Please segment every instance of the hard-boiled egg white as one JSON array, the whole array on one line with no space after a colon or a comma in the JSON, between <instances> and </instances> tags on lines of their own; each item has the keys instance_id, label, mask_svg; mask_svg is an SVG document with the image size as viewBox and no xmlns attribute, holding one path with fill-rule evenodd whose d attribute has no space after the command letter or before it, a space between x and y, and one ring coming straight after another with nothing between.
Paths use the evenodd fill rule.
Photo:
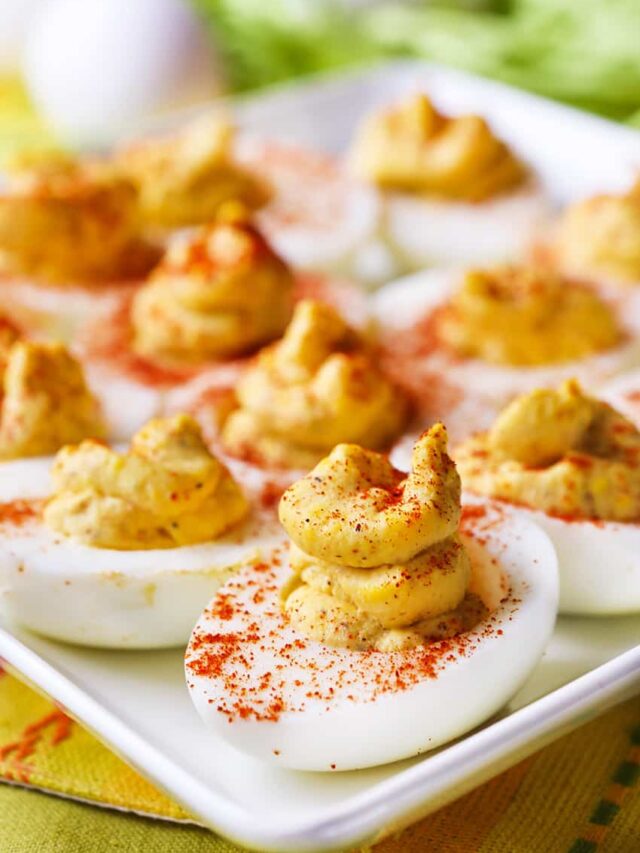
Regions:
<instances>
[{"instance_id":1,"label":"hard-boiled egg white","mask_svg":"<svg viewBox=\"0 0 640 853\"><path fill-rule=\"evenodd\" d=\"M113 371L102 365L84 361L85 376L90 389L100 404L106 425L108 439L114 442L127 441L146 423L153 418L163 414L165 395L163 389L146 384Z\"/></svg>"},{"instance_id":2,"label":"hard-boiled egg white","mask_svg":"<svg viewBox=\"0 0 640 853\"><path fill-rule=\"evenodd\" d=\"M376 191L351 178L336 160L329 155L280 141L247 135L239 139L237 153L239 160L252 168L269 182L273 190L273 199L258 215L258 221L277 251L295 267L359 276L373 283L390 278L397 268L392 256L379 239L381 204Z\"/></svg>"},{"instance_id":3,"label":"hard-boiled egg white","mask_svg":"<svg viewBox=\"0 0 640 853\"><path fill-rule=\"evenodd\" d=\"M385 194L385 229L390 242L397 250L410 269L456 264L486 264L516 260L524 254L538 232L542 230L550 216L550 203L542 187L535 181L525 187L493 199L477 203L431 199L408 194L392 193Z\"/></svg>"},{"instance_id":4,"label":"hard-boiled egg white","mask_svg":"<svg viewBox=\"0 0 640 853\"><path fill-rule=\"evenodd\" d=\"M96 287L68 284L39 283L31 278L15 278L2 280L3 296L3 309L26 329L60 339L66 342L70 341L81 326L89 320L99 323L103 322L121 299L124 291L129 289L128 285L116 283L112 285L107 284Z\"/></svg>"},{"instance_id":5,"label":"hard-boiled egg white","mask_svg":"<svg viewBox=\"0 0 640 853\"><path fill-rule=\"evenodd\" d=\"M372 312L379 329L387 355L385 361L393 377L413 398L418 410L419 426L436 419L444 420L454 444L474 433L489 427L500 410L515 396L540 387L555 386L565 379L575 377L588 389L598 388L605 380L640 363L640 347L632 324L628 324L623 303L617 306L620 323L630 334L621 344L606 351L580 360L536 367L514 367L490 364L474 358L464 359L454 356L434 340L428 321L435 311L445 304L461 280L463 270L451 268L417 273L387 285L378 291L372 299ZM403 455L399 452L395 464L403 467Z\"/></svg>"},{"instance_id":6,"label":"hard-boiled egg white","mask_svg":"<svg viewBox=\"0 0 640 853\"><path fill-rule=\"evenodd\" d=\"M28 491L18 493L15 483L5 477L0 478L0 609L9 619L45 636L81 645L110 648L133 649L172 647L184 644L199 613L220 585L241 566L259 559L284 538L271 503L263 500L264 479L256 478L251 471L242 473L242 484L252 503L251 515L244 523L213 542L167 549L127 551L89 547L53 533L41 521L42 501L24 502L27 497L43 497L48 490L48 468L40 466L40 484L34 474Z\"/></svg>"},{"instance_id":7,"label":"hard-boiled egg white","mask_svg":"<svg viewBox=\"0 0 640 853\"><path fill-rule=\"evenodd\" d=\"M559 612L569 614L596 615L613 615L640 611L640 524L592 520L568 519L552 516L544 512L521 506L514 506L513 511L526 520L535 523L547 533L557 552L559 573ZM504 504L494 500L495 505Z\"/></svg>"},{"instance_id":8,"label":"hard-boiled egg white","mask_svg":"<svg viewBox=\"0 0 640 853\"><path fill-rule=\"evenodd\" d=\"M279 766L303 770L346 770L378 765L425 752L467 732L497 712L522 685L538 661L554 627L558 590L556 556L548 537L535 525L499 512L480 513L465 526L476 578L483 579L487 588L496 588L491 578L503 572L510 591L486 620L466 634L404 652L359 652L321 645L292 628L282 613L280 590L291 574L283 551L268 564L241 572L220 590L195 626L186 655L186 677L192 699L207 728L242 751Z\"/></svg>"},{"instance_id":9,"label":"hard-boiled egg white","mask_svg":"<svg viewBox=\"0 0 640 853\"><path fill-rule=\"evenodd\" d=\"M24 499L24 500L43 498L49 494L52 488L50 473L53 457L49 456L41 456L0 462L0 502L7 502Z\"/></svg>"}]
</instances>

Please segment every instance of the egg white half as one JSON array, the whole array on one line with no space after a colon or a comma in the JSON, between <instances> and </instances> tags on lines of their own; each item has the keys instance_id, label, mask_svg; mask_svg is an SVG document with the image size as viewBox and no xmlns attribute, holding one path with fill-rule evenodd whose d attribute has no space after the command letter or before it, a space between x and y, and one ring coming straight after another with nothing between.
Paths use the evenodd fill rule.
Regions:
<instances>
[{"instance_id":1,"label":"egg white half","mask_svg":"<svg viewBox=\"0 0 640 853\"><path fill-rule=\"evenodd\" d=\"M567 614L598 615L602 616L640 612L640 524L590 520L568 520L526 507L514 506L513 511L523 518L536 524L547 533L556 550L559 570L559 612Z\"/></svg>"},{"instance_id":2,"label":"egg white half","mask_svg":"<svg viewBox=\"0 0 640 853\"><path fill-rule=\"evenodd\" d=\"M359 272L373 280L382 278L395 268L387 249L378 244L373 254L370 247L376 244L382 209L380 198L375 190L353 179L330 155L302 148L279 140L245 136L238 141L237 152L239 159L268 181L274 190L274 198L257 216L258 222L278 252L295 267L353 274Z\"/></svg>"},{"instance_id":3,"label":"egg white half","mask_svg":"<svg viewBox=\"0 0 640 853\"><path fill-rule=\"evenodd\" d=\"M22 499L37 499L46 497L51 491L51 484L50 471L53 460L53 456L41 456L36 457L0 462L0 503L4 503Z\"/></svg>"},{"instance_id":4,"label":"egg white half","mask_svg":"<svg viewBox=\"0 0 640 853\"><path fill-rule=\"evenodd\" d=\"M348 278L343 278L320 272L297 272L295 279L295 300L312 299L325 303L333 307L351 327L362 331L367 329L371 321L371 316L368 297L361 287Z\"/></svg>"},{"instance_id":5,"label":"egg white half","mask_svg":"<svg viewBox=\"0 0 640 853\"><path fill-rule=\"evenodd\" d=\"M291 574L284 552L260 571L245 569L223 587L197 622L186 655L186 677L193 702L207 727L245 753L280 766L302 770L349 770L386 763L425 752L469 731L499 710L525 681L541 655L554 627L558 595L556 556L549 539L539 527L507 514L490 512L485 521L478 521L471 557L477 565L479 549L486 567L492 560L506 576L511 593L483 623L459 638L404 652L358 652L321 645L295 630L281 613L280 589Z\"/></svg>"},{"instance_id":6,"label":"egg white half","mask_svg":"<svg viewBox=\"0 0 640 853\"><path fill-rule=\"evenodd\" d=\"M411 268L418 269L428 266L440 266L454 264L485 264L515 260L523 255L539 232L544 229L551 215L550 201L540 184L532 183L526 187L484 202L473 203L433 199L401 193L385 193L385 221L388 238Z\"/></svg>"},{"instance_id":7,"label":"egg white half","mask_svg":"<svg viewBox=\"0 0 640 853\"><path fill-rule=\"evenodd\" d=\"M130 285L106 284L94 288L77 285L64 285L44 284L25 278L15 278L2 283L3 289L3 308L26 330L36 333L42 333L69 342L81 326L89 319L98 321L109 312L119 300L123 291L130 289Z\"/></svg>"},{"instance_id":8,"label":"egg white half","mask_svg":"<svg viewBox=\"0 0 640 853\"><path fill-rule=\"evenodd\" d=\"M8 618L42 635L80 645L110 648L135 649L171 647L185 644L201 608L223 582L241 566L266 556L284 538L272 506L264 506L259 495L264 481L249 473L242 483L253 504L249 519L216 541L177 548L130 551L89 547L53 533L42 522L39 515L20 524L0 523L0 607ZM0 503L15 500L18 489L3 477L0 481ZM41 498L49 491L48 471L41 470L41 485L32 482L32 496Z\"/></svg>"},{"instance_id":9,"label":"egg white half","mask_svg":"<svg viewBox=\"0 0 640 853\"><path fill-rule=\"evenodd\" d=\"M85 362L84 369L88 386L100 404L107 429L107 438L113 442L126 442L147 422L163 413L166 394L162 389L141 383L116 372L103 365Z\"/></svg>"},{"instance_id":10,"label":"egg white half","mask_svg":"<svg viewBox=\"0 0 640 853\"><path fill-rule=\"evenodd\" d=\"M630 336L620 344L604 352L579 360L535 367L514 367L490 364L479 359L458 359L443 348L436 348L407 362L404 377L417 404L420 426L435 419L442 419L446 424L453 442L462 441L472 433L488 428L502 408L516 396L541 387L555 387L567 378L576 378L589 390L597 389L608 379L640 364L640 343L634 335L635 329L627 325L624 304L617 307L619 321ZM458 268L417 273L383 287L372 298L372 315L393 355L394 341L411 334L415 325L446 303L460 283L464 271Z\"/></svg>"}]
</instances>

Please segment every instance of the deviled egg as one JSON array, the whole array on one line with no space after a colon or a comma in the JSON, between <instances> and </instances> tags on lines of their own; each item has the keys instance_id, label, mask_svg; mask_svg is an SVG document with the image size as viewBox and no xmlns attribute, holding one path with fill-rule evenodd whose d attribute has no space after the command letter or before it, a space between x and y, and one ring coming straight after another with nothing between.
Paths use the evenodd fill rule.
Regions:
<instances>
[{"instance_id":1,"label":"deviled egg","mask_svg":"<svg viewBox=\"0 0 640 853\"><path fill-rule=\"evenodd\" d=\"M549 538L538 528L505 514L475 506L461 513L459 476L446 450L446 431L438 424L416 442L410 475L394 470L385 456L353 445L340 445L283 495L279 514L291 541L289 556L279 553L257 569L242 572L220 590L195 626L186 654L186 678L193 701L206 726L244 752L280 766L304 770L349 770L393 761L428 751L470 730L500 709L523 683L539 659L553 629L557 602L557 562Z\"/></svg>"},{"instance_id":2,"label":"deviled egg","mask_svg":"<svg viewBox=\"0 0 640 853\"><path fill-rule=\"evenodd\" d=\"M421 424L443 417L456 443L477 430L487 428L503 406L520 393L576 376L590 388L640 363L640 350L633 323L627 316L624 302L608 302L589 287L542 268L523 266L500 266L488 269L427 271L389 285L375 295L372 310L380 328L384 368L413 398ZM404 453L404 464L398 455L396 465L406 464L408 452Z\"/></svg>"},{"instance_id":3,"label":"deviled egg","mask_svg":"<svg viewBox=\"0 0 640 853\"><path fill-rule=\"evenodd\" d=\"M536 390L515 400L502 412L488 431L467 441L454 452L465 490L514 506L517 513L538 523L550 535L558 555L560 574L560 612L602 615L640 611L640 432L630 421L606 403L585 394L575 381L567 381L556 390Z\"/></svg>"},{"instance_id":4,"label":"deviled egg","mask_svg":"<svg viewBox=\"0 0 640 853\"><path fill-rule=\"evenodd\" d=\"M321 302L306 299L297 305L292 319L281 340L261 351L236 386L235 394L239 405L227 418L221 433L222 446L226 452L266 468L270 467L308 470L338 443L345 441L357 442L373 449L387 449L404 428L408 414L407 402L401 391L390 382L376 365L372 352L362 337L345 323L336 310Z\"/></svg>"},{"instance_id":5,"label":"deviled egg","mask_svg":"<svg viewBox=\"0 0 640 853\"><path fill-rule=\"evenodd\" d=\"M4 419L5 427L0 427L0 433L12 430L11 443L17 456L30 456L53 453L66 443L78 441L86 437L97 437L114 440L131 435L140 424L157 413L157 401L125 381L110 382L107 393L101 382L101 375L89 369L85 370L80 358L69 348L58 342L50 343L37 339L30 339L25 330L6 318L0 317L0 384L4 383L4 401L0 409L0 421ZM3 455L2 440L0 435L0 459ZM19 448L15 443L18 439L23 443Z\"/></svg>"},{"instance_id":6,"label":"deviled egg","mask_svg":"<svg viewBox=\"0 0 640 853\"><path fill-rule=\"evenodd\" d=\"M497 263L514 260L522 255L549 216L549 203L540 184L528 167L523 164L506 143L498 138L484 119L476 115L446 116L440 112L426 95L417 93L399 105L373 114L365 119L357 132L350 155L352 169L360 179L378 188L383 194L385 209L385 231L392 247L399 253L407 270L433 265Z\"/></svg>"},{"instance_id":7,"label":"deviled egg","mask_svg":"<svg viewBox=\"0 0 640 853\"><path fill-rule=\"evenodd\" d=\"M138 291L123 298L107 317L85 326L75 343L94 386L98 387L106 410L118 419L117 439L129 438L146 420L165 411L189 408L192 398L197 400L205 394L223 404L242 370L244 359L261 345L282 335L293 310L294 282L291 272L255 228L243 220L219 222L175 238L158 268ZM193 390L182 387L196 376L200 382ZM178 400L170 401L171 389L178 389Z\"/></svg>"},{"instance_id":8,"label":"deviled egg","mask_svg":"<svg viewBox=\"0 0 640 853\"><path fill-rule=\"evenodd\" d=\"M0 269L2 276L3 308L27 327L68 339L80 321L88 315L100 315L124 289L139 280L157 261L158 251L141 237L136 190L129 180L107 163L95 161L79 162L56 158L18 167L4 178L0 194Z\"/></svg>"},{"instance_id":9,"label":"deviled egg","mask_svg":"<svg viewBox=\"0 0 640 853\"><path fill-rule=\"evenodd\" d=\"M122 455L101 443L89 440L60 450L52 468L52 489L46 500L15 499L1 494L6 485L0 482L0 583L2 608L9 618L47 637L84 645L114 648L154 648L184 644L199 611L223 581L241 566L257 559L263 549L267 554L283 537L272 510L264 509L259 496L262 483L254 493L245 479L246 491L240 488L230 470L207 450L196 422L186 415L151 421L133 438L130 449Z\"/></svg>"},{"instance_id":10,"label":"deviled egg","mask_svg":"<svg viewBox=\"0 0 640 853\"><path fill-rule=\"evenodd\" d=\"M105 433L105 426L99 406L87 387L81 367L62 344L29 342L17 340L4 349L0 343L0 369L3 392L0 399L0 459L14 459L51 454L67 443L90 437L101 438Z\"/></svg>"}]
</instances>

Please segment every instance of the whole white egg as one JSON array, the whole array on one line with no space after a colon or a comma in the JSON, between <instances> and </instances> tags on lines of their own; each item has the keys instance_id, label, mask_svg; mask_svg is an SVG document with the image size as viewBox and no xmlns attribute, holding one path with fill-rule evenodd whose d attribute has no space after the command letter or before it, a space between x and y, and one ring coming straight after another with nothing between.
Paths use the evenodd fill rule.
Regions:
<instances>
[{"instance_id":1,"label":"whole white egg","mask_svg":"<svg viewBox=\"0 0 640 853\"><path fill-rule=\"evenodd\" d=\"M37 17L28 36L23 63L26 82L35 104L56 131L72 144L99 144L111 141L148 116L209 99L221 90L216 53L202 23L185 0L51 0Z\"/></svg>"},{"instance_id":2,"label":"whole white egg","mask_svg":"<svg viewBox=\"0 0 640 853\"><path fill-rule=\"evenodd\" d=\"M31 23L40 8L47 0L5 0L0 6L0 73L11 73L18 70L22 51Z\"/></svg>"}]
</instances>

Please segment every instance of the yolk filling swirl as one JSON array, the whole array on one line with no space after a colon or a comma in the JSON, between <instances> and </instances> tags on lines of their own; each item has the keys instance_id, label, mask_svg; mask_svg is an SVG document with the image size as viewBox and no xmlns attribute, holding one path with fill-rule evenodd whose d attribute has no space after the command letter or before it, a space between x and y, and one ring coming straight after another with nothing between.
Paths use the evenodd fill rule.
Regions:
<instances>
[{"instance_id":1,"label":"yolk filling swirl","mask_svg":"<svg viewBox=\"0 0 640 853\"><path fill-rule=\"evenodd\" d=\"M233 157L233 127L220 116L206 116L188 125L182 133L138 142L122 150L117 157L118 164L137 188L141 213L146 224L173 228L207 223L215 219L225 204L237 203L247 210L254 210L268 201L271 190L258 177L236 163Z\"/></svg>"},{"instance_id":2,"label":"yolk filling swirl","mask_svg":"<svg viewBox=\"0 0 640 853\"><path fill-rule=\"evenodd\" d=\"M461 286L437 317L436 331L440 340L457 355L467 358L477 358L493 364L530 367L581 359L618 345L622 336L613 312L595 293L580 284L564 279L549 271L528 267L500 266L492 269L471 271L467 273Z\"/></svg>"},{"instance_id":3,"label":"yolk filling swirl","mask_svg":"<svg viewBox=\"0 0 640 853\"><path fill-rule=\"evenodd\" d=\"M214 540L244 519L249 511L248 502L226 467L206 449L197 422L187 415L178 415L168 419L153 419L135 435L127 452L122 455L95 441L84 441L78 445L65 447L58 453L52 470L54 493L44 510L45 523L54 531L93 547L129 550L175 547Z\"/></svg>"},{"instance_id":4,"label":"yolk filling swirl","mask_svg":"<svg viewBox=\"0 0 640 853\"><path fill-rule=\"evenodd\" d=\"M13 274L33 275L60 285L78 282L98 285L107 281L135 277L146 274L157 261L158 252L141 238L137 193L132 183L111 165L99 161L80 163L56 160L21 168L8 176L5 188L0 191L0 256L3 267Z\"/></svg>"},{"instance_id":5,"label":"yolk filling swirl","mask_svg":"<svg viewBox=\"0 0 640 853\"><path fill-rule=\"evenodd\" d=\"M376 449L385 448L401 430L407 417L407 406L401 394L376 367L364 344L331 307L309 300L299 303L282 340L261 352L255 363L240 380L236 392L240 407L228 419L223 432L223 443L228 451L241 457L257 457L261 463L274 466L310 468L339 442L352 442Z\"/></svg>"},{"instance_id":6,"label":"yolk filling swirl","mask_svg":"<svg viewBox=\"0 0 640 853\"><path fill-rule=\"evenodd\" d=\"M56 452L66 443L79 441L88 437L103 437L105 430L99 405L88 389L81 366L61 344L19 341L19 331L7 323L1 323L0 328L0 374L3 378L0 393L0 459L12 459L50 454Z\"/></svg>"},{"instance_id":7,"label":"yolk filling swirl","mask_svg":"<svg viewBox=\"0 0 640 853\"><path fill-rule=\"evenodd\" d=\"M568 207L560 223L556 240L556 249L560 266L573 274L589 277L602 277L624 283L640 282L640 180L627 193L619 195L603 194L579 202Z\"/></svg>"},{"instance_id":8,"label":"yolk filling swirl","mask_svg":"<svg viewBox=\"0 0 640 853\"><path fill-rule=\"evenodd\" d=\"M286 490L280 504L280 519L292 541L290 559L294 575L283 594L283 606L291 622L306 634L324 643L356 649L371 648L386 651L407 648L469 629L487 612L484 603L472 588L470 559L458 533L460 514L460 478L448 453L445 427L438 423L420 438L414 447L411 473L406 475L394 469L384 455L346 444L339 445L307 475Z\"/></svg>"},{"instance_id":9,"label":"yolk filling swirl","mask_svg":"<svg viewBox=\"0 0 640 853\"><path fill-rule=\"evenodd\" d=\"M257 230L246 221L220 221L174 243L163 262L146 285L139 290L134 298L131 313L135 349L140 355L167 366L185 366L243 355L281 335L290 319L293 305L293 277L287 266L273 251Z\"/></svg>"},{"instance_id":10,"label":"yolk filling swirl","mask_svg":"<svg viewBox=\"0 0 640 853\"><path fill-rule=\"evenodd\" d=\"M474 202L490 199L523 183L527 175L526 170L507 145L496 137L485 120L475 115L449 117L440 113L426 95L418 94L393 109L375 114L365 120L356 137L351 156L354 169L358 176L383 188Z\"/></svg>"},{"instance_id":11,"label":"yolk filling swirl","mask_svg":"<svg viewBox=\"0 0 640 853\"><path fill-rule=\"evenodd\" d=\"M640 433L632 423L606 403L586 395L573 379L562 384L557 390L540 389L516 399L501 413L489 431L471 439L457 449L455 456L465 488L477 493L525 505L554 515L579 519L596 519L635 523L640 517Z\"/></svg>"}]
</instances>

